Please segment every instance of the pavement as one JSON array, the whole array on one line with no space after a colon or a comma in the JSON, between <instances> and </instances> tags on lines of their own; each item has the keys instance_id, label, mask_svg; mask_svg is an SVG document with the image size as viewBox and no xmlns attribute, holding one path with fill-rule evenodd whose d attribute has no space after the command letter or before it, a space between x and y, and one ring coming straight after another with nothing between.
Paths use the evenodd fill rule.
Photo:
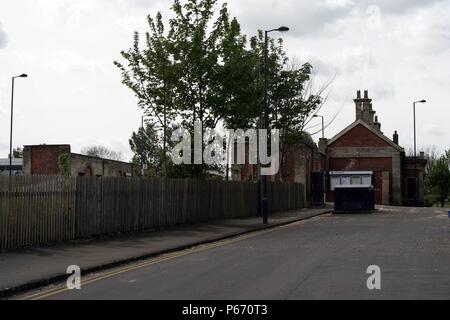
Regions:
<instances>
[{"instance_id":1,"label":"pavement","mask_svg":"<svg viewBox=\"0 0 450 320\"><path fill-rule=\"evenodd\" d=\"M306 209L274 214L270 216L268 225L263 225L260 217L253 217L212 221L207 223L195 224L173 227L117 237L109 237L92 241L76 242L47 246L18 249L0 253L0 297L7 297L21 292L64 280L68 277L66 270L69 265L78 265L84 274L95 272L171 252L186 249L197 245L216 241L255 231L278 226L324 214L331 211L331 207L316 209Z\"/></svg>"},{"instance_id":2,"label":"pavement","mask_svg":"<svg viewBox=\"0 0 450 320\"><path fill-rule=\"evenodd\" d=\"M450 220L446 209L424 208L379 207L377 212L372 214L328 214L268 230L248 234L244 236L206 245L200 250L188 250L164 259L150 258L144 263L131 265L107 274L106 272L86 281L82 279L81 290L68 290L63 286L57 290L49 288L41 290L34 299L219 299L246 300L287 299L450 299ZM367 285L370 275L367 271L369 266L379 266L379 289L370 290ZM192 235L210 231L208 225L192 231ZM131 249L141 245L133 242ZM99 250L98 255L104 255L103 250Z\"/></svg>"}]
</instances>

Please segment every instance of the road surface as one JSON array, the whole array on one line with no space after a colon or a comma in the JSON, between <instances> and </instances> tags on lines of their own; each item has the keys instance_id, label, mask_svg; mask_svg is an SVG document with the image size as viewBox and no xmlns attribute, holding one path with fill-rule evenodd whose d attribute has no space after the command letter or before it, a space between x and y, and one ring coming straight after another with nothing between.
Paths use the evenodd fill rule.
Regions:
<instances>
[{"instance_id":1,"label":"road surface","mask_svg":"<svg viewBox=\"0 0 450 320\"><path fill-rule=\"evenodd\" d=\"M431 208L408 208L382 207L378 213L367 215L326 215L290 225L245 236L241 239L221 242L147 261L142 265L134 264L82 280L81 290L54 290L58 287L45 288L37 294L24 296L43 299L246 299L450 299L450 221L446 210ZM381 289L368 290L366 282L369 275L366 269L373 264L380 267Z\"/></svg>"}]
</instances>

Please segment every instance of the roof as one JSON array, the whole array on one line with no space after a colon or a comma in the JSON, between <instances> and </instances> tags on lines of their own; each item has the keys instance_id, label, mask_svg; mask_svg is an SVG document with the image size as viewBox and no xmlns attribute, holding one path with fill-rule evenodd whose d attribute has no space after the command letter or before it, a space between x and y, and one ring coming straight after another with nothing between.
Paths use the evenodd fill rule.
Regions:
<instances>
[{"instance_id":1,"label":"roof","mask_svg":"<svg viewBox=\"0 0 450 320\"><path fill-rule=\"evenodd\" d=\"M404 152L404 149L395 143L379 131L366 123L360 119L358 119L340 132L327 142L327 146L329 146L338 140L357 126L361 125L383 140L386 142L395 149L400 152Z\"/></svg>"},{"instance_id":2,"label":"roof","mask_svg":"<svg viewBox=\"0 0 450 320\"><path fill-rule=\"evenodd\" d=\"M372 175L373 173L373 171L330 171L329 174L332 175Z\"/></svg>"},{"instance_id":3,"label":"roof","mask_svg":"<svg viewBox=\"0 0 450 320\"><path fill-rule=\"evenodd\" d=\"M135 165L131 162L128 162L119 160L115 160L106 158L103 158L95 156L91 156L83 154L75 153L71 152L73 153L70 153L71 157L73 155L75 156L87 158L98 160L114 162L124 164L131 165Z\"/></svg>"},{"instance_id":4,"label":"roof","mask_svg":"<svg viewBox=\"0 0 450 320\"><path fill-rule=\"evenodd\" d=\"M70 144L39 144L35 145L24 145L24 147L30 147L28 148L32 147L30 148L37 147L70 147Z\"/></svg>"},{"instance_id":5,"label":"roof","mask_svg":"<svg viewBox=\"0 0 450 320\"><path fill-rule=\"evenodd\" d=\"M15 166L22 166L23 164L23 159L21 158L13 158L12 161L12 165ZM0 166L9 166L9 158L1 158L0 161Z\"/></svg>"}]
</instances>

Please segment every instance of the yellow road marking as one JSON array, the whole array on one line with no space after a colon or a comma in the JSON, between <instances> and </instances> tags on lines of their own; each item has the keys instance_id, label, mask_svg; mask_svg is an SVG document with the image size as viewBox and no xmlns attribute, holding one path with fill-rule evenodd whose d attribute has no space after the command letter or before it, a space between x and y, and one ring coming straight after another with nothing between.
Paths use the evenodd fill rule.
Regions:
<instances>
[{"instance_id":1,"label":"yellow road marking","mask_svg":"<svg viewBox=\"0 0 450 320\"><path fill-rule=\"evenodd\" d=\"M285 225L278 226L268 229L254 231L246 234L237 236L229 239L220 240L207 244L202 244L194 247L171 253L163 254L143 262L133 263L133 265L118 267L110 271L103 272L99 275L95 275L87 276L87 280L83 280L81 284L82 286L121 274L127 272L177 258L180 257L214 248L223 246L271 232L279 229L293 226L310 221L314 221L321 217L317 216L309 219L296 221ZM64 284L43 291L17 298L19 300L39 300L47 298L63 292L70 291L64 282Z\"/></svg>"}]
</instances>

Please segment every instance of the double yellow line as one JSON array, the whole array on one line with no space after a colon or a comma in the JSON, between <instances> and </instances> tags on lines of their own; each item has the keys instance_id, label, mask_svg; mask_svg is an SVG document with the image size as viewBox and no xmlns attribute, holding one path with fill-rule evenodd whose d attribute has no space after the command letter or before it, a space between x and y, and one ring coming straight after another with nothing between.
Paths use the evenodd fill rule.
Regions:
<instances>
[{"instance_id":1,"label":"double yellow line","mask_svg":"<svg viewBox=\"0 0 450 320\"><path fill-rule=\"evenodd\" d=\"M184 256L223 246L271 232L283 228L289 227L303 223L307 221L313 221L320 217L315 217L307 220L302 220L268 229L264 229L227 239L221 240L207 244L203 244L198 246L171 253L163 254L154 258L141 262L135 263L131 265L115 268L110 271L103 272L100 274L92 274L84 277L81 283L82 286L118 275L127 272L152 265ZM67 288L66 283L64 283L42 291L17 297L18 300L40 300L71 290Z\"/></svg>"}]
</instances>

